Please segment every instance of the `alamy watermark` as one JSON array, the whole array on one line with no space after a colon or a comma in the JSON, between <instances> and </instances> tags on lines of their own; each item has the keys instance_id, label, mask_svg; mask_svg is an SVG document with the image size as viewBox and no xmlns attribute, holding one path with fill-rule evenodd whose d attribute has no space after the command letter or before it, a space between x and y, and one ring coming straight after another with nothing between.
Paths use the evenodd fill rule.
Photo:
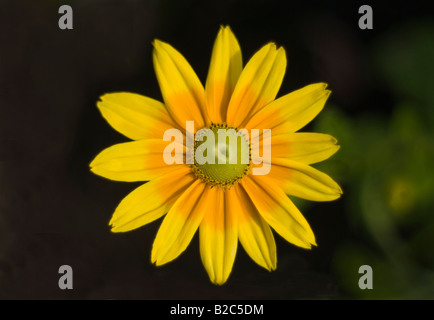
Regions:
<instances>
[{"instance_id":1,"label":"alamy watermark","mask_svg":"<svg viewBox=\"0 0 434 320\"><path fill-rule=\"evenodd\" d=\"M72 30L73 28L73 11L71 6L67 5L63 5L59 7L58 12L58 13L63 15L58 19L58 25L61 30L65 30L67 29Z\"/></svg>"},{"instance_id":2,"label":"alamy watermark","mask_svg":"<svg viewBox=\"0 0 434 320\"><path fill-rule=\"evenodd\" d=\"M368 29L373 29L373 11L371 6L367 5L361 5L358 11L360 13L358 14L363 14L359 19L358 26L359 24L359 28L363 30Z\"/></svg>"},{"instance_id":3,"label":"alamy watermark","mask_svg":"<svg viewBox=\"0 0 434 320\"><path fill-rule=\"evenodd\" d=\"M185 162L187 164L222 164L249 164L251 160L254 165L263 165L252 168L252 175L265 175L269 173L271 168L271 129L263 129L262 132L258 129L251 129L250 132L246 129L236 129L228 127L209 129L211 128L203 128L194 133L194 121L186 121L186 140L184 144L184 135L181 130L174 128L167 129L164 133L163 138L164 141L171 141L164 150L163 154L164 162L169 165L174 164L184 164L184 146L187 150ZM262 140L260 142L260 136L262 136ZM262 141L262 149L260 147Z\"/></svg>"},{"instance_id":4,"label":"alamy watermark","mask_svg":"<svg viewBox=\"0 0 434 320\"><path fill-rule=\"evenodd\" d=\"M59 267L58 273L63 275L59 278L58 283L58 285L61 290L69 289L69 290L73 289L73 271L71 266L67 265L63 265Z\"/></svg>"},{"instance_id":5,"label":"alamy watermark","mask_svg":"<svg viewBox=\"0 0 434 320\"><path fill-rule=\"evenodd\" d=\"M359 274L363 274L359 279L358 286L359 284L359 288L363 290L368 289L373 289L373 270L371 266L369 265L363 265L359 267Z\"/></svg>"}]
</instances>

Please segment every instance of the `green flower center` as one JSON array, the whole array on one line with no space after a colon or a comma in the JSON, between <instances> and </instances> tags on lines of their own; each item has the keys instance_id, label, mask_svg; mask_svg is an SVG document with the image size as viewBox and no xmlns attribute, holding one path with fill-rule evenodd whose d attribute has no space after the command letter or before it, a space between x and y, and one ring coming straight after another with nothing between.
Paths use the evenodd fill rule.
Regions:
<instances>
[{"instance_id":1,"label":"green flower center","mask_svg":"<svg viewBox=\"0 0 434 320\"><path fill-rule=\"evenodd\" d=\"M212 124L208 129L198 131L195 138L194 151L194 163L191 167L196 176L213 187L218 186L228 188L237 183L250 171L251 165L251 157L249 139L240 131L225 124Z\"/></svg>"}]
</instances>

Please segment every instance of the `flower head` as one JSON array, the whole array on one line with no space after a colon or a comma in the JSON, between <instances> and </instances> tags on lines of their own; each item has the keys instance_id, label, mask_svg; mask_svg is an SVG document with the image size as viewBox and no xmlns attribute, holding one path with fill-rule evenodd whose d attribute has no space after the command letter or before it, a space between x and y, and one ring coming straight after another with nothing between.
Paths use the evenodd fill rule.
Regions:
<instances>
[{"instance_id":1,"label":"flower head","mask_svg":"<svg viewBox=\"0 0 434 320\"><path fill-rule=\"evenodd\" d=\"M325 83L312 84L276 99L286 68L286 56L283 48L270 43L261 48L243 68L241 52L238 42L229 27L221 27L214 45L205 88L185 58L169 44L154 40L153 60L164 103L137 94L120 92L103 95L98 103L99 110L112 127L134 141L118 144L104 150L89 164L93 172L109 179L121 181L149 181L133 191L120 202L110 221L113 232L130 231L165 216L154 241L150 260L158 266L176 259L186 248L199 229L200 253L203 264L212 282L222 285L230 275L236 254L238 241L255 262L268 270L276 269L276 247L272 229L290 243L307 249L316 244L314 235L308 223L287 195L315 201L329 201L339 198L342 192L338 184L325 174L309 165L326 160L338 150L337 140L326 134L296 132L313 119L322 109L330 93ZM220 158L220 147L227 151L226 162L200 162L196 157L200 152L211 160ZM166 160L168 143L182 156L169 165ZM181 132L181 139L169 142L163 138L170 128ZM227 134L223 139L219 135L211 144L216 150L203 148L210 139L208 133L215 136L223 128ZM253 170L268 167L264 174L255 174ZM187 160L192 154L196 156L191 162ZM192 129L186 129L189 122Z\"/></svg>"}]
</instances>

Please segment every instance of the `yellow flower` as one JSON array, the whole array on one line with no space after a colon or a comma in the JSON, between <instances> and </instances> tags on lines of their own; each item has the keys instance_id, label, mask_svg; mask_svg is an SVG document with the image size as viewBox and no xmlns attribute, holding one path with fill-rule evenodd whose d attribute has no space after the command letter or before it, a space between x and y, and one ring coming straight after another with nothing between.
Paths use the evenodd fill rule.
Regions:
<instances>
[{"instance_id":1,"label":"yellow flower","mask_svg":"<svg viewBox=\"0 0 434 320\"><path fill-rule=\"evenodd\" d=\"M123 232L138 228L165 215L153 245L151 259L156 265L162 265L178 257L187 247L198 229L202 262L212 282L220 285L225 283L232 269L239 240L244 249L255 262L268 270L276 269L276 246L271 228L290 243L303 248L309 248L316 244L314 235L308 223L287 195L315 201L329 201L339 198L342 192L338 184L327 175L315 169L310 165L327 159L339 149L336 139L329 135L316 133L296 133L321 111L330 93L325 83L312 84L276 99L286 68L286 56L283 48L270 43L261 48L243 68L239 44L229 27L221 27L215 42L205 88L185 58L169 44L155 40L153 55L154 67L165 104L137 94L120 92L103 95L98 103L99 110L112 127L134 141L118 144L103 150L90 165L92 172L109 179L123 181L149 181L133 191L120 202L110 222L113 232ZM270 172L265 175L252 175L253 159L247 164L220 164L206 165L178 163L168 165L163 159L164 151L169 142L163 140L164 131L173 128L181 130L184 136L184 157L191 151L186 146L186 121L194 121L194 133L203 128L210 128L214 132L219 128L271 129L271 144L248 142L250 157L260 148L271 150Z\"/></svg>"}]
</instances>

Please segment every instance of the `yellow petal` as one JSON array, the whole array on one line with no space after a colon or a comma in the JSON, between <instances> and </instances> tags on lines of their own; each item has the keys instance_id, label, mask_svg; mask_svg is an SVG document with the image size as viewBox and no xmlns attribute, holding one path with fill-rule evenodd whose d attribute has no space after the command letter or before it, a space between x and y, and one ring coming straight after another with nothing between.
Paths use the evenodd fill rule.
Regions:
<instances>
[{"instance_id":1,"label":"yellow petal","mask_svg":"<svg viewBox=\"0 0 434 320\"><path fill-rule=\"evenodd\" d=\"M245 191L239 184L233 186L228 194L227 199L231 202L235 212L237 212L238 224L238 234L240 242L247 253L256 263L270 271L276 269L277 258L276 255L276 246L271 229L261 216Z\"/></svg>"},{"instance_id":2,"label":"yellow petal","mask_svg":"<svg viewBox=\"0 0 434 320\"><path fill-rule=\"evenodd\" d=\"M230 275L236 254L238 238L237 237L237 222L236 215L239 213L233 208L230 196L231 190L225 191L221 188L213 188L213 190L209 197L215 197L212 199L208 198L208 209L200 225L199 233L200 237L200 251L203 264L210 278L211 282L220 285L224 284Z\"/></svg>"},{"instance_id":3,"label":"yellow petal","mask_svg":"<svg viewBox=\"0 0 434 320\"><path fill-rule=\"evenodd\" d=\"M170 45L155 39L153 57L154 67L164 101L173 119L184 129L186 125L186 121L194 121L196 131L205 125L204 89L200 81L192 68L184 57Z\"/></svg>"},{"instance_id":4,"label":"yellow petal","mask_svg":"<svg viewBox=\"0 0 434 320\"><path fill-rule=\"evenodd\" d=\"M242 57L240 48L237 40L229 27L221 27L214 44L205 90L207 106L207 113L210 121L217 123L221 123L225 121L228 104L236 83L242 71Z\"/></svg>"},{"instance_id":5,"label":"yellow petal","mask_svg":"<svg viewBox=\"0 0 434 320\"><path fill-rule=\"evenodd\" d=\"M272 135L294 132L302 128L314 118L322 109L331 91L326 90L327 84L323 83L319 83L310 85L279 98L270 103L253 115L244 128L249 130L254 128L271 129Z\"/></svg>"},{"instance_id":6,"label":"yellow petal","mask_svg":"<svg viewBox=\"0 0 434 320\"><path fill-rule=\"evenodd\" d=\"M216 203L212 200L216 199L215 194L217 188L212 189L208 187L200 180L196 180L184 193L176 202L167 214L160 227L153 245L151 260L157 265L161 265L171 261L179 256L187 247L193 237L201 222L205 213L209 211Z\"/></svg>"},{"instance_id":7,"label":"yellow petal","mask_svg":"<svg viewBox=\"0 0 434 320\"><path fill-rule=\"evenodd\" d=\"M311 248L311 244L316 245L314 235L309 225L300 212L286 195L277 185L275 181L266 176L256 176L250 175L243 179L241 183L255 206L261 215L268 224L287 241L303 248Z\"/></svg>"},{"instance_id":8,"label":"yellow petal","mask_svg":"<svg viewBox=\"0 0 434 320\"><path fill-rule=\"evenodd\" d=\"M164 160L164 152L165 148L169 142L158 139L146 139L114 145L102 151L90 164L91 170L94 173L109 179L119 181L147 181L172 171L175 166L179 166L183 164L167 165Z\"/></svg>"},{"instance_id":9,"label":"yellow petal","mask_svg":"<svg viewBox=\"0 0 434 320\"><path fill-rule=\"evenodd\" d=\"M137 188L122 200L116 209L110 222L113 232L126 232L138 228L159 218L168 212L177 199L188 187L196 179L187 166L180 166L175 168L168 174L159 177Z\"/></svg>"},{"instance_id":10,"label":"yellow petal","mask_svg":"<svg viewBox=\"0 0 434 320\"><path fill-rule=\"evenodd\" d=\"M227 123L232 126L237 127L243 127L249 117L269 103L274 100L281 85L286 68L286 57L284 49L281 46L278 50L273 42L266 45L261 49L252 57L243 70L236 85L228 107L227 116Z\"/></svg>"},{"instance_id":11,"label":"yellow petal","mask_svg":"<svg viewBox=\"0 0 434 320\"><path fill-rule=\"evenodd\" d=\"M294 133L290 133L275 135L268 141L263 141L262 137L258 142L251 144L252 152L252 156L254 155L263 154L263 152L271 152L271 163L273 163L276 158L286 158L308 164L318 163L327 159L335 153L339 148L339 146L336 139L330 135L318 133L311 133L298 132ZM258 154L258 147L260 152Z\"/></svg>"},{"instance_id":12,"label":"yellow petal","mask_svg":"<svg viewBox=\"0 0 434 320\"><path fill-rule=\"evenodd\" d=\"M160 102L150 98L138 94L123 92L118 93L111 93L103 95L97 105L102 115L113 128L127 137L134 140L153 138L162 139L165 130L176 127L175 123L170 116L165 106Z\"/></svg>"},{"instance_id":13,"label":"yellow petal","mask_svg":"<svg viewBox=\"0 0 434 320\"><path fill-rule=\"evenodd\" d=\"M340 197L342 193L342 190L336 182L326 174L308 165L295 161L287 159L274 159L271 168L269 175L272 178L280 185L286 194L313 201L329 201L334 200Z\"/></svg>"}]
</instances>

